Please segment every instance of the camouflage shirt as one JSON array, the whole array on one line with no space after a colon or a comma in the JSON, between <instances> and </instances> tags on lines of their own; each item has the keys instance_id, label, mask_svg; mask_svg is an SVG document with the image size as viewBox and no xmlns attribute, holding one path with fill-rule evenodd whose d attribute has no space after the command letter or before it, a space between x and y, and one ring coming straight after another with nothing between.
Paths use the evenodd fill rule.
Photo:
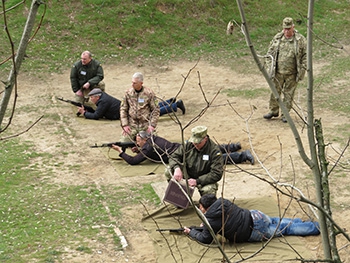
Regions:
<instances>
[{"instance_id":1,"label":"camouflage shirt","mask_svg":"<svg viewBox=\"0 0 350 263\"><path fill-rule=\"evenodd\" d=\"M123 99L120 111L120 119L122 127L129 126L138 130L146 130L150 126L156 128L158 120L160 115L160 111L157 99L152 89L143 86L141 90L138 92L132 87L126 91L125 95Z\"/></svg>"},{"instance_id":2,"label":"camouflage shirt","mask_svg":"<svg viewBox=\"0 0 350 263\"><path fill-rule=\"evenodd\" d=\"M281 74L292 75L290 74L297 75L297 82L303 79L306 71L307 65L306 44L306 38L297 31L295 30L294 36L290 39L286 39L284 36L283 31L276 34L270 43L267 54L273 56L273 60L269 57L267 60L267 69L270 73L271 77L274 77L276 72ZM273 62L273 66L271 63Z\"/></svg>"},{"instance_id":3,"label":"camouflage shirt","mask_svg":"<svg viewBox=\"0 0 350 263\"><path fill-rule=\"evenodd\" d=\"M197 179L197 185L203 186L216 183L221 180L223 172L223 158L220 150L217 144L208 137L208 140L202 149L199 151L194 147L192 143L188 142L185 143L184 147L181 145L169 158L169 166L173 174L175 168L179 167L184 173L183 164L184 151L186 154L186 170L189 178Z\"/></svg>"}]
</instances>

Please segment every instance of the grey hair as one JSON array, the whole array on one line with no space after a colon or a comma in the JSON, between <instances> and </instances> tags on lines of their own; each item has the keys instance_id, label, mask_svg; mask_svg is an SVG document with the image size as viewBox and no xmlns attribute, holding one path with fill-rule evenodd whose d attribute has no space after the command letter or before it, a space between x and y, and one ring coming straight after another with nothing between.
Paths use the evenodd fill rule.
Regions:
<instances>
[{"instance_id":1,"label":"grey hair","mask_svg":"<svg viewBox=\"0 0 350 263\"><path fill-rule=\"evenodd\" d=\"M92 55L91 52L86 50L87 51L82 52L82 56L84 54L87 54L91 59Z\"/></svg>"},{"instance_id":2,"label":"grey hair","mask_svg":"<svg viewBox=\"0 0 350 263\"><path fill-rule=\"evenodd\" d=\"M132 78L137 79L141 82L143 82L143 74L139 72L138 72L134 73L134 74Z\"/></svg>"},{"instance_id":3,"label":"grey hair","mask_svg":"<svg viewBox=\"0 0 350 263\"><path fill-rule=\"evenodd\" d=\"M141 131L137 134L143 139L147 139L151 136L150 135L148 132L144 131Z\"/></svg>"}]
</instances>

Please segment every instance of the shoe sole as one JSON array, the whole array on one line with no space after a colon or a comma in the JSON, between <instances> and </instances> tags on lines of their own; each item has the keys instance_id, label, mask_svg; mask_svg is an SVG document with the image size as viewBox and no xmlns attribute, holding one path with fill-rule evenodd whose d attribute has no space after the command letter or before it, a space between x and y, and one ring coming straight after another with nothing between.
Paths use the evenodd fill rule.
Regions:
<instances>
[{"instance_id":1,"label":"shoe sole","mask_svg":"<svg viewBox=\"0 0 350 263\"><path fill-rule=\"evenodd\" d=\"M263 118L268 119L272 119L274 117L278 117L278 115L272 115L271 117L267 116L263 116Z\"/></svg>"}]
</instances>

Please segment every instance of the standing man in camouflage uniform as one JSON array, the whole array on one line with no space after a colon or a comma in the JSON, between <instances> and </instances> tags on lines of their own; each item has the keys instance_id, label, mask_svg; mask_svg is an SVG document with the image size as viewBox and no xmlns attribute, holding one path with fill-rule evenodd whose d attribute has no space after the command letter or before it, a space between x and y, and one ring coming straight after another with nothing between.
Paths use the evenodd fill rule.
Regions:
<instances>
[{"instance_id":1,"label":"standing man in camouflage uniform","mask_svg":"<svg viewBox=\"0 0 350 263\"><path fill-rule=\"evenodd\" d=\"M205 194L212 194L216 195L218 188L218 181L221 180L223 172L223 157L218 145L208 137L207 132L207 126L197 126L191 130L192 134L190 138L183 147L182 144L169 158L169 171L165 173L165 174L169 181L171 178L170 171L176 181L180 181L185 178L183 173L184 169L183 165L185 161L186 168L185 170L188 176L188 183L190 187L197 187L198 190L201 196ZM184 155L186 159L184 160Z\"/></svg>"},{"instance_id":2,"label":"standing man in camouflage uniform","mask_svg":"<svg viewBox=\"0 0 350 263\"><path fill-rule=\"evenodd\" d=\"M127 141L134 140L138 132L143 131L147 131L150 135L155 131L160 114L159 106L155 94L152 89L143 86L143 74L138 72L133 75L132 80L132 87L126 91L125 95L123 99L120 111L120 118L122 129L123 129L121 141Z\"/></svg>"},{"instance_id":3,"label":"standing man in camouflage uniform","mask_svg":"<svg viewBox=\"0 0 350 263\"><path fill-rule=\"evenodd\" d=\"M284 96L283 101L288 111L292 109L294 95L298 82L303 79L306 71L306 64L307 60L306 49L306 38L294 29L293 19L287 16L283 21L283 31L276 34L271 42L267 53L274 59L267 59L267 70L270 71L271 77L279 94L283 92ZM279 116L279 106L275 96L271 93L269 104L270 112L262 116L266 119ZM283 115L281 119L284 122L288 122Z\"/></svg>"},{"instance_id":4,"label":"standing man in camouflage uniform","mask_svg":"<svg viewBox=\"0 0 350 263\"><path fill-rule=\"evenodd\" d=\"M104 75L103 69L100 63L96 60L92 58L92 54L88 51L84 51L81 55L81 60L75 63L71 69L70 77L72 90L75 94L75 100L83 104L84 100L86 103L89 99L88 93L95 88L100 88L103 92L105 89L105 85L103 81Z\"/></svg>"}]
</instances>

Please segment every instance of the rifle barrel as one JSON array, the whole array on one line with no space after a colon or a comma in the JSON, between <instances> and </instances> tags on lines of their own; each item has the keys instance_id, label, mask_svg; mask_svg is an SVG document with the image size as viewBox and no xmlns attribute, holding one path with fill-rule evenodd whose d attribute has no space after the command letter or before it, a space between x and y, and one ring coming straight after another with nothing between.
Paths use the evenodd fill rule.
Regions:
<instances>
[{"instance_id":1,"label":"rifle barrel","mask_svg":"<svg viewBox=\"0 0 350 263\"><path fill-rule=\"evenodd\" d=\"M180 232L184 231L184 228L176 228L178 229L174 228L171 228L167 229L156 229L156 231L161 232L167 231L172 232Z\"/></svg>"}]
</instances>

